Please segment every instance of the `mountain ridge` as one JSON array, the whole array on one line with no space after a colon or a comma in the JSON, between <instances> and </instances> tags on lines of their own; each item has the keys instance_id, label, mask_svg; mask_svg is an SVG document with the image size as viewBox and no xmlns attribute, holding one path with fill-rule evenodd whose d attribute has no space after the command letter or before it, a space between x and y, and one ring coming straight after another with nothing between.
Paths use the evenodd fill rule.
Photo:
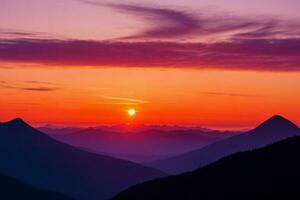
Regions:
<instances>
[{"instance_id":1,"label":"mountain ridge","mask_svg":"<svg viewBox=\"0 0 300 200\"><path fill-rule=\"evenodd\" d=\"M22 183L15 179L11 177L10 177L0 174L0 189L1 187L0 194L0 199L18 200L22 199L39 200L76 200L61 194L48 191L34 188Z\"/></svg>"},{"instance_id":2,"label":"mountain ridge","mask_svg":"<svg viewBox=\"0 0 300 200\"><path fill-rule=\"evenodd\" d=\"M81 150L70 145L55 140L43 133L35 129L21 119L17 118L8 122L0 124L0 171L4 174L15 178L31 186L65 194L74 198L86 200L93 200L106 199L113 195L117 192L133 184L160 177L167 175L163 172L131 162Z\"/></svg>"},{"instance_id":3,"label":"mountain ridge","mask_svg":"<svg viewBox=\"0 0 300 200\"><path fill-rule=\"evenodd\" d=\"M242 199L251 200L255 199L259 200L300 199L299 189L300 183L300 160L298 153L300 150L300 136L295 136L259 149L244 152L240 152L230 156L221 159L216 162L194 171L155 180L136 185L118 194L111 200L150 200L154 199L159 200L171 199L178 200L185 199L189 200L202 199L208 200L223 199L232 199L237 200Z\"/></svg>"},{"instance_id":4,"label":"mountain ridge","mask_svg":"<svg viewBox=\"0 0 300 200\"><path fill-rule=\"evenodd\" d=\"M266 120L255 128L245 133L222 140L206 146L202 148L177 156L149 163L146 163L150 166L161 170L171 174L178 174L183 172L195 170L206 165L216 161L221 158L241 151L245 151L262 147L275 142L291 137L295 136L300 135L300 129L296 125L285 118L277 115L276 115Z\"/></svg>"},{"instance_id":5,"label":"mountain ridge","mask_svg":"<svg viewBox=\"0 0 300 200\"><path fill-rule=\"evenodd\" d=\"M273 116L259 125L254 129L251 131L264 130L268 130L281 128L279 129L299 129L299 127L295 124L286 118L280 115L275 115Z\"/></svg>"},{"instance_id":6,"label":"mountain ridge","mask_svg":"<svg viewBox=\"0 0 300 200\"><path fill-rule=\"evenodd\" d=\"M117 157L139 163L145 163L181 154L207 145L231 136L232 135L241 134L238 132L220 132L216 131L204 132L200 130L187 130L189 129L179 130L174 129L170 130L158 129L151 129L147 130L145 126L142 130L128 129L121 129L115 130L92 128L83 128L79 130L72 131L72 129L52 129L43 129L47 135L55 139L73 146L85 148L96 153L110 155L113 157ZM137 156L129 156L131 155L139 155ZM55 132L59 133L61 134L55 134Z\"/></svg>"}]
</instances>

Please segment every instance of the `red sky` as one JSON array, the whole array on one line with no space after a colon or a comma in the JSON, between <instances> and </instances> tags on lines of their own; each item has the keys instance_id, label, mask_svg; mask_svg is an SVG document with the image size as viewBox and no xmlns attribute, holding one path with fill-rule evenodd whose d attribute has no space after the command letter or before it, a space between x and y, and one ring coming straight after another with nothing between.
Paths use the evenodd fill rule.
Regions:
<instances>
[{"instance_id":1,"label":"red sky","mask_svg":"<svg viewBox=\"0 0 300 200\"><path fill-rule=\"evenodd\" d=\"M16 116L20 116L33 123L101 124L132 123L198 125L221 128L230 127L245 127L252 126L274 114L282 114L299 123L298 115L300 94L295 91L300 91L300 73L280 72L233 71L186 69L145 69L111 68L99 69L87 68L83 69L75 68L66 69L46 67L42 68L38 66L34 68L7 68L0 69L3 82L0 92L1 120L7 120ZM134 119L128 118L126 110L130 108L135 108L138 112Z\"/></svg>"}]
</instances>

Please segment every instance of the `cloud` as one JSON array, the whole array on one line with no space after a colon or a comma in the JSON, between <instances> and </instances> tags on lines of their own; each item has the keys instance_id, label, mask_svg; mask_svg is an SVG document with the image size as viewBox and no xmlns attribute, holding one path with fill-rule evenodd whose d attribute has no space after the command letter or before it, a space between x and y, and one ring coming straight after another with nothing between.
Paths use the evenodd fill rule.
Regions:
<instances>
[{"instance_id":1,"label":"cloud","mask_svg":"<svg viewBox=\"0 0 300 200\"><path fill-rule=\"evenodd\" d=\"M126 39L151 38L169 38L186 36L196 32L200 25L198 19L194 18L194 16L188 14L183 12L177 11L171 9L155 8L139 6L119 4L110 4L109 6L116 9L120 10L124 12L137 15L147 21L152 25L152 28L145 30L139 34L127 37Z\"/></svg>"},{"instance_id":2,"label":"cloud","mask_svg":"<svg viewBox=\"0 0 300 200\"><path fill-rule=\"evenodd\" d=\"M9 62L32 63L65 67L72 66L116 67L166 67L206 69L251 70L286 71L300 71L300 39L238 39L233 41L210 43L188 43L166 42L112 42L73 40L15 39L13 40L0 40L0 61Z\"/></svg>"},{"instance_id":3,"label":"cloud","mask_svg":"<svg viewBox=\"0 0 300 200\"><path fill-rule=\"evenodd\" d=\"M44 33L34 32L23 31L12 29L8 29L0 28L0 38L12 39L21 38L28 38L26 39L33 38L48 38L51 36L49 35Z\"/></svg>"},{"instance_id":4,"label":"cloud","mask_svg":"<svg viewBox=\"0 0 300 200\"><path fill-rule=\"evenodd\" d=\"M3 37L9 36L10 37L14 36L17 37L33 37L38 36L34 33L30 32L21 31L6 29L1 29L0 27L0 36Z\"/></svg>"},{"instance_id":5,"label":"cloud","mask_svg":"<svg viewBox=\"0 0 300 200\"><path fill-rule=\"evenodd\" d=\"M50 92L58 90L60 88L48 87L39 86L33 87L29 87L10 85L6 82L7 83L4 83L0 84L0 85L2 88L13 89L21 90L26 91L43 92Z\"/></svg>"},{"instance_id":6,"label":"cloud","mask_svg":"<svg viewBox=\"0 0 300 200\"><path fill-rule=\"evenodd\" d=\"M0 62L15 62L65 67L72 66L81 67L85 66L98 67L148 67L212 69L271 71L300 71L300 22L285 21L278 19L258 19L254 17L247 19L231 15L211 14L202 11L201 15L197 15L172 9L120 4L105 4L88 0L76 0L94 6L106 6L141 17L151 25L149 29L143 30L139 33L125 38L108 41L76 40L46 38L42 37L22 38L0 38ZM202 39L185 41L176 39L190 39L194 37ZM9 31L14 35L16 31Z\"/></svg>"},{"instance_id":7,"label":"cloud","mask_svg":"<svg viewBox=\"0 0 300 200\"><path fill-rule=\"evenodd\" d=\"M50 85L55 86L60 84L45 81L41 81L27 80L29 81L24 81L24 83L38 85Z\"/></svg>"},{"instance_id":8,"label":"cloud","mask_svg":"<svg viewBox=\"0 0 300 200\"><path fill-rule=\"evenodd\" d=\"M25 81L26 83L37 84L54 84L50 82L38 81L28 80L30 81Z\"/></svg>"},{"instance_id":9,"label":"cloud","mask_svg":"<svg viewBox=\"0 0 300 200\"><path fill-rule=\"evenodd\" d=\"M137 104L150 103L147 101L143 100L134 98L120 97L108 96L102 95L100 96L104 99L116 101L125 101L123 102L113 102L108 104Z\"/></svg>"},{"instance_id":10,"label":"cloud","mask_svg":"<svg viewBox=\"0 0 300 200\"><path fill-rule=\"evenodd\" d=\"M133 15L143 20L147 26L149 27L139 33L118 39L137 39L141 40L154 39L162 39L166 40L175 39L183 39L187 40L192 39L196 39L202 41L212 41L229 40L237 38L245 38L256 39L260 38L277 39L285 37L291 37L295 38L299 37L300 31L300 26L299 22L293 22L285 20L270 18L254 18L256 17L246 18L239 17L225 13L212 13L206 10L201 10L191 13L186 11L169 8L161 8L142 5L120 4L107 4L89 0L76 0L80 2L93 6L108 7L127 14Z\"/></svg>"},{"instance_id":11,"label":"cloud","mask_svg":"<svg viewBox=\"0 0 300 200\"><path fill-rule=\"evenodd\" d=\"M101 102L103 103L99 103L97 104L108 105L136 105L139 103L127 102Z\"/></svg>"},{"instance_id":12,"label":"cloud","mask_svg":"<svg viewBox=\"0 0 300 200\"><path fill-rule=\"evenodd\" d=\"M96 90L100 91L105 90L110 90L113 88L107 87L94 87L90 88L87 88L91 90ZM85 87L84 89L86 89Z\"/></svg>"},{"instance_id":13,"label":"cloud","mask_svg":"<svg viewBox=\"0 0 300 200\"><path fill-rule=\"evenodd\" d=\"M153 7L149 7L138 5L116 4L106 4L94 1L86 0L77 0L78 1L90 5L94 6L107 7L117 10L124 13L134 15L139 17L150 24L151 28L149 28L136 35L126 37L120 39L134 39L149 38L147 39L154 38L170 38L183 36L188 35L194 32L198 29L199 25L199 21L192 15L181 11L177 11L172 9L159 8Z\"/></svg>"},{"instance_id":14,"label":"cloud","mask_svg":"<svg viewBox=\"0 0 300 200\"><path fill-rule=\"evenodd\" d=\"M142 41L157 40L172 41L176 40L181 41L188 41L215 42L221 42L239 39L294 39L299 38L300 32L300 25L299 21L291 21L275 18L257 17L253 16L248 18L232 15L225 13L213 13L210 11L202 9L196 12L189 12L185 10L179 10L171 8L164 8L139 4L140 5L109 3L102 3L98 1L88 0L73 0L81 3L93 6L104 7L108 7L117 11L135 16L144 21L147 28L143 27L138 33L120 38L115 39L121 41L127 40L134 41ZM6 29L0 28L0 38L5 39L44 39L50 38L52 37L44 33L20 31L21 30Z\"/></svg>"},{"instance_id":15,"label":"cloud","mask_svg":"<svg viewBox=\"0 0 300 200\"><path fill-rule=\"evenodd\" d=\"M58 88L44 87L23 87L18 89L31 91L44 92L49 92L58 90Z\"/></svg>"},{"instance_id":16,"label":"cloud","mask_svg":"<svg viewBox=\"0 0 300 200\"><path fill-rule=\"evenodd\" d=\"M209 95L218 96L222 96L237 97L255 98L265 98L266 96L257 95L249 94L237 93L233 93L217 92L202 92L202 94Z\"/></svg>"}]
</instances>

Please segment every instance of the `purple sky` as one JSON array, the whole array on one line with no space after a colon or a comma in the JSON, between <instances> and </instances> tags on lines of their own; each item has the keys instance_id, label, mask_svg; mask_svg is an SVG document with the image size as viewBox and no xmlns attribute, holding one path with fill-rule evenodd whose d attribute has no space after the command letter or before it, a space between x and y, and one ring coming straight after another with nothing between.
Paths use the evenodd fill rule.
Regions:
<instances>
[{"instance_id":1,"label":"purple sky","mask_svg":"<svg viewBox=\"0 0 300 200\"><path fill-rule=\"evenodd\" d=\"M79 39L95 39L99 40L116 38L129 37L133 35L141 36L140 31L152 29L143 35L156 35L160 28L168 22L171 27L174 23L180 26L173 29L175 34L181 32L181 28L190 33L195 31L196 21L201 24L201 20L213 20L213 22L220 23L225 19L226 22L230 18L242 18L245 20L269 21L273 19L288 20L292 23L300 18L299 7L300 9L300 1L296 0L254 0L250 1L232 0L204 0L200 1L196 0L188 0L184 1L174 0L155 0L132 1L76 0L1 0L0 15L0 26L1 30L33 32L44 34L54 37L63 37ZM171 28L164 31L170 33Z\"/></svg>"},{"instance_id":2,"label":"purple sky","mask_svg":"<svg viewBox=\"0 0 300 200\"><path fill-rule=\"evenodd\" d=\"M216 1L169 1L121 1L73 0L55 1L21 0L1 0L0 23L0 61L11 62L26 62L50 65L53 64L63 66L73 65L143 67L179 67L264 70L273 71L300 71L299 51L300 45L300 21L295 19L300 18L300 14L294 9L299 7L300 2L293 0L255 0L248 4L243 1L232 0Z\"/></svg>"}]
</instances>

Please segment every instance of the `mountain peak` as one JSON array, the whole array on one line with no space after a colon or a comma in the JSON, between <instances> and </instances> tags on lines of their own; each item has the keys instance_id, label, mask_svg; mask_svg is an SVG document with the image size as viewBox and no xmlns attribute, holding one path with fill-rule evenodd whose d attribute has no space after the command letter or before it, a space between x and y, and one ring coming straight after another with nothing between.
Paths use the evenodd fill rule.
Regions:
<instances>
[{"instance_id":1,"label":"mountain peak","mask_svg":"<svg viewBox=\"0 0 300 200\"><path fill-rule=\"evenodd\" d=\"M299 128L292 122L282 116L278 115L275 115L273 116L258 126L255 130L272 130L281 131L294 130L298 130Z\"/></svg>"},{"instance_id":2,"label":"mountain peak","mask_svg":"<svg viewBox=\"0 0 300 200\"><path fill-rule=\"evenodd\" d=\"M284 120L288 120L286 118L280 115L274 115L269 119L273 119Z\"/></svg>"},{"instance_id":3,"label":"mountain peak","mask_svg":"<svg viewBox=\"0 0 300 200\"><path fill-rule=\"evenodd\" d=\"M18 117L14 119L8 122L8 123L15 124L28 124L21 118Z\"/></svg>"},{"instance_id":4,"label":"mountain peak","mask_svg":"<svg viewBox=\"0 0 300 200\"><path fill-rule=\"evenodd\" d=\"M10 121L10 123L25 123L25 121L21 118L18 117Z\"/></svg>"},{"instance_id":5,"label":"mountain peak","mask_svg":"<svg viewBox=\"0 0 300 200\"><path fill-rule=\"evenodd\" d=\"M30 127L24 120L18 117L10 121L3 123L2 124L12 127L16 127L14 128L21 127Z\"/></svg>"}]
</instances>

